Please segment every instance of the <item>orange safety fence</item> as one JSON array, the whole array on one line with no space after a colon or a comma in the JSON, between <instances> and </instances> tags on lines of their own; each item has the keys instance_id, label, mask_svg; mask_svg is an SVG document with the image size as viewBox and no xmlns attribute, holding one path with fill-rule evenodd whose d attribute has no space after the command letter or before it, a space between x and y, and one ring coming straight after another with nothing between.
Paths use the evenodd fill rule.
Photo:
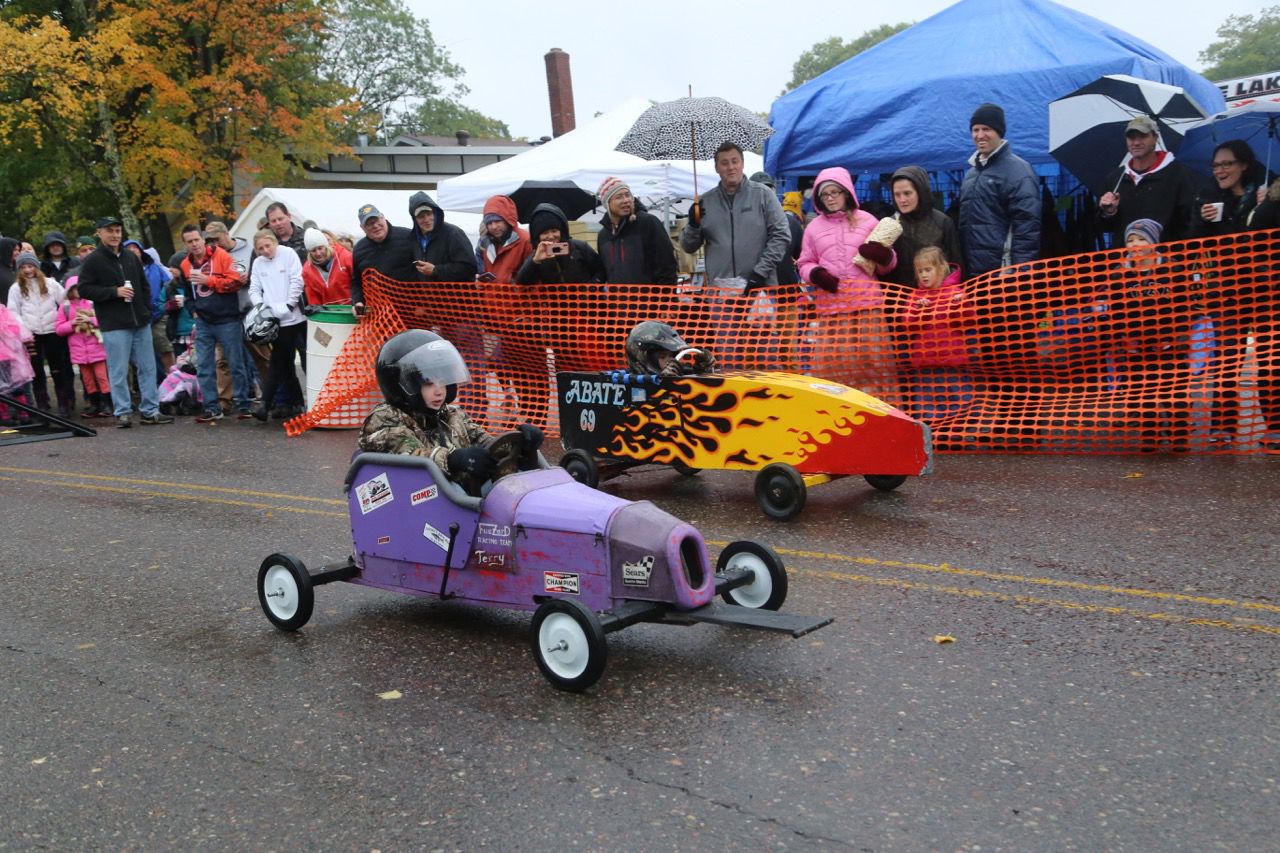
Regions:
<instances>
[{"instance_id":1,"label":"orange safety fence","mask_svg":"<svg viewBox=\"0 0 1280 853\"><path fill-rule=\"evenodd\" d=\"M954 452L1115 453L1160 450L1206 453L1258 453L1280 439L1279 368L1276 349L1277 281L1280 276L1280 230L1058 257L1002 270L969 280L955 297L942 300L886 282L883 308L829 312L802 287L781 287L745 295L715 287L596 284L526 286L478 283L402 283L368 272L364 292L371 309L342 349L312 410L285 425L292 436L319 424L327 414L376 388L373 367L379 346L405 328L432 328L456 344L472 371L472 382L460 389L459 404L490 432L531 420L554 436L559 430L554 378L556 370L606 371L625 367L624 342L632 325L653 318L672 324L690 345L711 349L723 369L788 370L858 387L931 424L935 449Z\"/></svg>"}]
</instances>

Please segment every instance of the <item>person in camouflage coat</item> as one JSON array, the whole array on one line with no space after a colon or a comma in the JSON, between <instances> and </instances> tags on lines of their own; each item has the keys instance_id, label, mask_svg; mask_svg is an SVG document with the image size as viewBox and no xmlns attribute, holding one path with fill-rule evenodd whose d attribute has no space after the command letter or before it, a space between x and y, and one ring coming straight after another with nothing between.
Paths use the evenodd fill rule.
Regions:
<instances>
[{"instance_id":1,"label":"person in camouflage coat","mask_svg":"<svg viewBox=\"0 0 1280 853\"><path fill-rule=\"evenodd\" d=\"M481 444L490 436L472 421L462 409L454 405L446 405L437 412L425 413L408 412L385 402L375 407L364 423L359 441L359 448L363 451L424 456L430 458L452 479L454 474L449 465L449 456L452 451Z\"/></svg>"},{"instance_id":2,"label":"person in camouflage coat","mask_svg":"<svg viewBox=\"0 0 1280 853\"><path fill-rule=\"evenodd\" d=\"M490 436L472 421L460 407L453 405L459 385L471 381L468 369L455 347L437 334L415 328L392 337L380 349L374 369L385 401L374 408L363 424L358 442L359 451L423 456L431 459L449 479L459 484L472 496L479 496L482 485L498 474L498 462L485 446ZM525 423L519 427L523 445L521 457L532 467L537 462L537 449L543 438L541 431Z\"/></svg>"}]
</instances>

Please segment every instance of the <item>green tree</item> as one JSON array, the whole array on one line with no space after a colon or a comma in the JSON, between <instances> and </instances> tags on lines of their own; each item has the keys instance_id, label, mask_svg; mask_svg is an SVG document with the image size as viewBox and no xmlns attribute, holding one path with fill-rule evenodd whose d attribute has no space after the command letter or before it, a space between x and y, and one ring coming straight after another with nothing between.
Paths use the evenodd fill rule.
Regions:
<instances>
[{"instance_id":1,"label":"green tree","mask_svg":"<svg viewBox=\"0 0 1280 853\"><path fill-rule=\"evenodd\" d=\"M886 24L864 33L860 36L848 42L837 36L829 38L803 53L793 65L793 75L782 94L792 90L862 52L909 27L911 23L903 22L893 25Z\"/></svg>"},{"instance_id":2,"label":"green tree","mask_svg":"<svg viewBox=\"0 0 1280 853\"><path fill-rule=\"evenodd\" d=\"M1223 80L1280 70L1280 6L1265 8L1257 15L1230 15L1215 33L1219 38L1199 54L1199 60L1208 65L1202 73L1209 80Z\"/></svg>"},{"instance_id":3,"label":"green tree","mask_svg":"<svg viewBox=\"0 0 1280 853\"><path fill-rule=\"evenodd\" d=\"M425 135L451 136L460 130L465 130L475 139L511 139L510 129L506 123L486 115L450 99L442 98L428 98L411 113L404 116L401 132Z\"/></svg>"},{"instance_id":4,"label":"green tree","mask_svg":"<svg viewBox=\"0 0 1280 853\"><path fill-rule=\"evenodd\" d=\"M448 96L453 100L467 92L457 81L464 71L452 62L446 50L435 43L427 20L417 18L398 0L341 0L329 18L329 31L325 37L320 69L321 75L350 89L359 106L354 130L377 130L383 133L404 128L422 101Z\"/></svg>"}]
</instances>

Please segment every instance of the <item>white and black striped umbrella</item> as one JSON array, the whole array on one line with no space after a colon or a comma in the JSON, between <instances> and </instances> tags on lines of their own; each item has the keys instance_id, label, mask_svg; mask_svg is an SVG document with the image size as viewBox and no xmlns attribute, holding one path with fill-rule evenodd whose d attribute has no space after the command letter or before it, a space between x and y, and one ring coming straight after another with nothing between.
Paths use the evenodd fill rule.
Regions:
<instances>
[{"instance_id":1,"label":"white and black striped umbrella","mask_svg":"<svg viewBox=\"0 0 1280 853\"><path fill-rule=\"evenodd\" d=\"M1051 155L1098 196L1112 189L1104 186L1106 175L1126 158L1125 126L1135 117L1145 115L1155 120L1158 128L1159 143L1167 150L1176 152L1187 130L1204 120L1207 113L1180 87L1118 74L1105 76L1049 104L1049 146Z\"/></svg>"},{"instance_id":2,"label":"white and black striped umbrella","mask_svg":"<svg viewBox=\"0 0 1280 853\"><path fill-rule=\"evenodd\" d=\"M616 146L616 150L650 160L706 160L712 158L716 149L726 141L735 143L744 150L759 151L773 130L763 119L743 108L717 97L686 97L652 106L642 113Z\"/></svg>"}]
</instances>

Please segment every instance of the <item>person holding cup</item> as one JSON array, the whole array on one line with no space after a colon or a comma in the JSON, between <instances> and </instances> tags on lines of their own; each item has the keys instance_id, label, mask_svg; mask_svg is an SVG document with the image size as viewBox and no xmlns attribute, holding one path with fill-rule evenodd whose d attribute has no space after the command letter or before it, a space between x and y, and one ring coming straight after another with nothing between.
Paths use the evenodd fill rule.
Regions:
<instances>
[{"instance_id":1,"label":"person holding cup","mask_svg":"<svg viewBox=\"0 0 1280 853\"><path fill-rule=\"evenodd\" d=\"M140 260L130 251L123 249L123 227L119 217L109 216L97 220L98 248L83 260L79 275L79 294L93 302L105 350L112 401L117 428L131 428L133 403L128 380L130 362L136 367L140 398L141 424L149 425L174 423L172 418L159 412L155 358L152 340L149 285Z\"/></svg>"},{"instance_id":2,"label":"person holding cup","mask_svg":"<svg viewBox=\"0 0 1280 853\"><path fill-rule=\"evenodd\" d=\"M1248 143L1237 139L1222 143L1214 150L1211 165L1214 187L1200 196L1193 216L1192 235L1196 237L1216 236L1250 230L1248 219L1257 203L1258 188L1263 179L1262 168Z\"/></svg>"},{"instance_id":3,"label":"person holding cup","mask_svg":"<svg viewBox=\"0 0 1280 853\"><path fill-rule=\"evenodd\" d=\"M1241 408L1240 377L1258 289L1270 285L1250 274L1251 266L1239 252L1250 250L1246 247L1208 244L1205 256L1210 260L1204 293L1205 306L1217 326L1217 340L1211 368L1217 376L1217 401L1211 428L1219 441L1233 441L1238 430ZM1250 225L1249 218L1257 204L1257 189L1263 178L1263 170L1250 146L1244 140L1225 141L1216 147L1210 160L1215 187L1199 197L1192 224L1193 237L1218 237L1261 228L1261 223Z\"/></svg>"}]
</instances>

